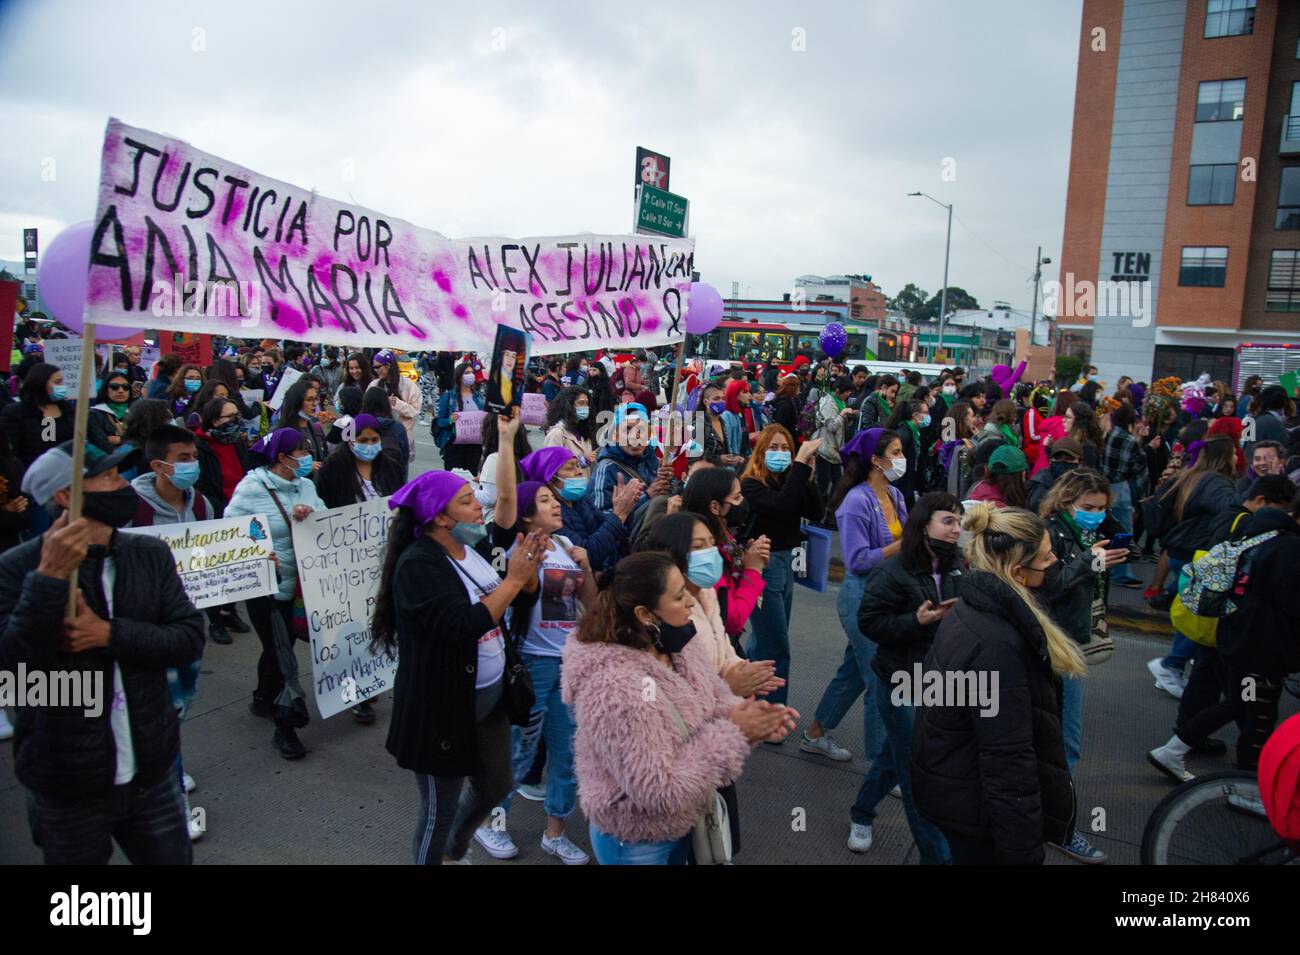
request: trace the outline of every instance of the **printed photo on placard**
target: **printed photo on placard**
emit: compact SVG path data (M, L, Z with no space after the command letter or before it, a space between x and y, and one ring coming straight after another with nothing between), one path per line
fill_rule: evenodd
M525 387L529 345L529 337L524 331L504 326L498 326L496 334L485 399L486 408L493 413L503 413L507 408L521 403Z
M572 622L578 620L578 598L583 576L581 571L558 568L543 570L542 591L542 621Z

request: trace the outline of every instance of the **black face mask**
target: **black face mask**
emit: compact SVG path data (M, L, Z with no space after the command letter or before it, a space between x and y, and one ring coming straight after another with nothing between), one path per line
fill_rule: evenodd
M1059 478L1069 471L1075 469L1078 465L1072 462L1066 461L1052 461L1049 466L1049 470L1054 478Z
M696 629L694 623L690 621L684 626L672 626L661 621L652 629L652 637L655 647L661 652L667 654L680 653L696 634Z
M932 553L943 562L949 562L955 560L958 555L958 543L944 540L938 540L927 537L927 543Z
M82 510L85 517L116 529L121 528L132 522L140 501L138 494L129 483L115 491L88 492L84 493Z
M728 528L737 529L745 527L749 523L750 513L748 501L743 501L738 505L732 504L725 517L725 523Z
M1041 584L1036 587L1030 586L1029 589L1044 592L1049 594L1055 592L1059 586L1062 569L1062 563L1058 560L1043 572L1043 580Z

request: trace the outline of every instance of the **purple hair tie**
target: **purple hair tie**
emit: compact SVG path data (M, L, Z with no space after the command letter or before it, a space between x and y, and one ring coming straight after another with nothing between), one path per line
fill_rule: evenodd
M1205 444L1204 440L1195 440L1187 447L1187 462L1188 466L1194 465L1199 455L1200 451L1204 448Z

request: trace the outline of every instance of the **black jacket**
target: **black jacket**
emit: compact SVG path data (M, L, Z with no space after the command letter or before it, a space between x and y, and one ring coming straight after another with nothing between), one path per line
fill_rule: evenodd
M322 466L316 477L317 492L328 507L332 508L361 503L364 499L360 477L356 466L357 460L348 445L344 444L331 453ZM393 494L404 484L404 470L391 456L381 453L372 461L371 482L381 497Z
M498 625L482 602L471 602L465 583L442 546L422 535L401 554L394 571L393 594L397 624L398 666L394 682L393 711L386 746L400 767L419 773L449 776L469 776L482 766L475 742L476 718L475 704L478 640ZM506 546L507 533L492 524L496 546ZM477 550L489 561L491 549L486 540Z
M1040 864L1044 858L1044 843L1063 841L1072 826L1073 798L1061 727L1061 682L1050 667L1044 633L1026 604L1008 585L985 571L968 571L963 582L960 601L941 623L924 667L929 671L997 674L997 715L982 715L979 706L923 706L916 721L911 758L912 786L917 811L942 829L993 842L999 863Z
M1028 509L1037 514L1042 503L1059 477L1069 470L1073 469L1072 465L1055 464L1049 463L1047 467L1043 468L1029 480L1027 485L1028 497Z
M772 422L784 426L790 433L792 439L797 439L799 435L798 428L798 411L792 398L783 397L775 399L772 405Z
M1078 644L1088 643L1092 628L1092 606L1098 572L1093 569L1093 556L1091 550L1083 547L1063 517L1056 514L1046 519L1053 550L1061 564L1060 574L1055 588L1043 594L1045 606L1054 621ZM1110 539L1114 533L1123 533L1123 527L1108 512L1099 529L1099 541ZM1103 571L1103 593L1108 597L1109 577Z
M1277 529L1279 535L1249 550L1251 562L1242 598L1233 597L1238 609L1220 620L1217 632L1219 654L1234 673L1264 675L1279 679L1286 674L1300 671L1300 590L1297 586L1297 570L1300 566L1300 525L1286 511L1275 508L1260 508L1249 522L1244 532L1249 537Z
M821 520L824 510L824 504L813 477L812 468L807 464L794 460L787 471L780 475L773 475L769 484L752 477L742 479L742 494L750 506L751 520L750 525L742 536L748 540L765 534L770 538L772 552L789 550L800 544L804 537L800 519Z
M211 446L210 439L205 435L195 435L197 457L200 467L200 476L195 488L212 503L214 512L213 518L221 518L230 499L226 496L224 476L220 459ZM244 474L251 470L251 465L245 448L241 442L235 444L236 454Z
M42 408L33 408L19 401L7 406L0 413L0 425L9 439L10 448L18 459L23 473L45 451L73 437L75 409L70 401L57 402L62 415L55 420L55 432L53 440L44 440L45 425Z
M174 771L180 745L176 718L165 669L187 665L201 656L204 640L204 619L185 594L169 548L154 537L115 533L109 548L115 564L110 646L73 655L60 647L69 584L37 573L43 539L34 539L0 556L0 668L13 672L21 661L28 670L93 671L102 681L104 706L96 717L85 716L83 707L19 707L15 735L15 767L18 780L30 790L65 798L83 798L105 793L115 785L116 753L110 724L114 661L121 667L139 780L153 782ZM81 588L102 618L109 615L102 603L102 559L87 558L79 569Z
M1206 549L1213 544L1216 521L1225 512L1233 511L1239 503L1233 479L1212 471L1200 479L1185 503L1181 520L1163 535L1162 540L1173 556L1185 560L1190 559L1196 550ZM1172 514L1175 502L1171 496L1165 502Z
M900 555L895 555L879 565L868 577L858 615L859 630L869 639L879 644L872 665L873 672L889 687L894 673L902 671L911 674L915 663L923 662L938 630L939 624L920 625L915 614L927 599L935 604L958 596L963 571L957 567L941 576L942 591L937 590L931 570L911 570L905 566Z

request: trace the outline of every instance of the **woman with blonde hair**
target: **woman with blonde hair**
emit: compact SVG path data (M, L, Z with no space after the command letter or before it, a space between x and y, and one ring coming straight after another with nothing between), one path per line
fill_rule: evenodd
M1061 677L1083 675L1088 671L1080 650L1040 604L1039 592L1048 592L1061 571L1044 520L1026 510L981 504L966 510L963 526L972 536L964 551L969 563L960 598L941 623L921 674L921 686L906 680L902 688L924 705L918 716L912 751L912 789L917 811L940 828L948 842L954 864L1042 864L1047 843L1062 844L1072 830L1074 802L1061 725ZM939 704L932 703L936 683L941 691Z

